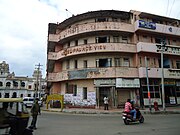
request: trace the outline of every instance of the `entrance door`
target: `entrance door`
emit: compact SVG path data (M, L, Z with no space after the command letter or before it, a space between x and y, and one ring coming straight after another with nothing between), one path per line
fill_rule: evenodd
M130 98L130 90L118 90L118 106L124 106L124 105L128 98L129 100Z
M103 101L105 96L107 96L109 99L110 101L110 87L99 87L99 105L102 106L104 105L104 101ZM109 104L110 104L110 103L109 102Z
M175 97L175 88L172 86L166 86L165 89L165 103L168 104L176 104Z

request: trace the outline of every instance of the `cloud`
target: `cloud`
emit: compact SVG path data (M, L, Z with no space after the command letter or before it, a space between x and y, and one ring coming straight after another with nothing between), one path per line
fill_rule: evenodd
M35 64L39 63L43 64L43 73L45 76L46 60L47 32L49 22L55 22L59 19L57 12L55 8L44 3L42 3L36 0L24 1L26 0L19 0L18 2L13 0L2 0L0 3L0 19L1 17L0 26L1 27L0 34L0 46L1 50L0 59L1 63L4 60L9 64L10 68L10 72L15 71L15 74L20 75L25 75L31 76L35 67Z

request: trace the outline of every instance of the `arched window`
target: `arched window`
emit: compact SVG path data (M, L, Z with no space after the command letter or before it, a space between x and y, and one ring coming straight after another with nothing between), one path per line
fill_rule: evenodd
M13 80L13 85L14 87L18 87L18 82L14 81Z
M0 87L4 86L3 85L2 81L1 83L0 81Z
M21 87L25 87L25 82L21 82Z
M6 84L6 87L10 87L11 85L10 81L9 83L8 81Z

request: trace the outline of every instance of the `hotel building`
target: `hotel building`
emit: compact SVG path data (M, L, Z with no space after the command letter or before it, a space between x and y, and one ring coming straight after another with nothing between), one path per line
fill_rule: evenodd
M164 72L164 79L165 105L175 105L180 104L180 25L179 27L180 20L138 11L132 11L128 12L112 10L102 10L98 11L94 11L81 14L71 17L58 24L49 23L48 30L47 57L47 85L49 94L59 94L64 95L65 102L69 103L75 106L93 106L98 108L103 106L103 97L108 95L110 107L114 108L123 106L127 99L127 98L132 98L138 106L145 106L149 105L149 98L150 98L152 105L155 100L160 105L162 105L162 85L161 81L162 75L162 69ZM163 63L163 69L161 66Z

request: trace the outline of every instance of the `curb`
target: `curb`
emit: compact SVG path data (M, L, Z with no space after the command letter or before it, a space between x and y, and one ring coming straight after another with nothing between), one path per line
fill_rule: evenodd
M59 110L57 109L58 110L48 109L42 109L42 111L53 112L65 113L76 114L122 114L122 111L113 112L111 111L105 111L91 110L87 110L89 111L85 110L65 110L61 111L59 108ZM146 114L180 114L180 111L179 110L175 110L169 111L170 110L166 111L151 111L151 112L148 110L149 111L141 110L140 109L141 113Z

